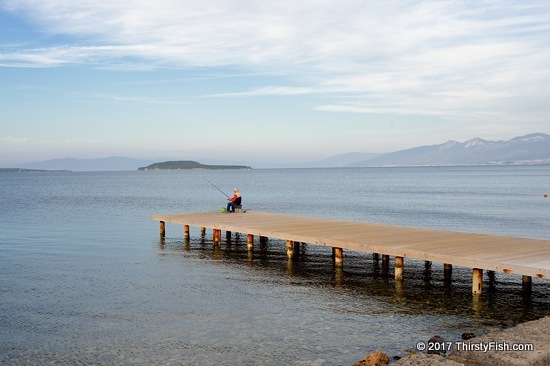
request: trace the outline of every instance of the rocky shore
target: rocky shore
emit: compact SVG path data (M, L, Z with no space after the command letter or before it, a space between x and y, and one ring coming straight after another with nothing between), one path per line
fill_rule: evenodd
M505 330L491 333L459 342L453 342L450 355L429 354L425 351L414 353L392 363L392 365L399 366L500 366L506 365L519 366L541 366L550 365L550 315L538 320L527 322ZM384 365L389 363L389 358L380 351L376 351L355 365L367 366ZM430 341L426 340L426 346L431 341L443 341L435 336ZM448 347L449 343L443 343L442 350ZM432 351L440 347L430 347Z

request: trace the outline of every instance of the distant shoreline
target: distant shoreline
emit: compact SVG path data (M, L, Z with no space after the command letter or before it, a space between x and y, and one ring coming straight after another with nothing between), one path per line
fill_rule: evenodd
M180 168L154 168L146 167L138 168L137 171L186 171L219 170L251 170L256 169L265 170L276 169L274 170L285 169L389 169L412 168L494 168L517 167L549 167L550 163L538 163L534 164L480 164L458 165L401 165L352 167L348 166L324 167L266 167L254 168L247 166L215 166ZM117 170L109 169L78 169L74 170L68 169L41 169L19 168L0 168L0 173L36 173L57 172L61 173L76 172L129 172L136 171L136 169L121 169Z
M71 172L68 170L53 170L37 169L33 169L13 168L0 168L0 173L6 173L19 172L23 173L40 172Z

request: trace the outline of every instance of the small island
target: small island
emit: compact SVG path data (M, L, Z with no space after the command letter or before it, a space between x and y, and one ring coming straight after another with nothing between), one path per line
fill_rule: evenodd
M138 171L165 170L210 170L233 169L249 170L253 169L249 166L237 165L207 165L199 163L195 161L166 161L152 164L145 167L139 167Z

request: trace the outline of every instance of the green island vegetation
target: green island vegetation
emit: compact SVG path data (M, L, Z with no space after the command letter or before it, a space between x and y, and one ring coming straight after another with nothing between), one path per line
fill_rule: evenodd
M152 164L148 166L138 168L138 171L161 170L204 170L211 169L209 170L232 169L243 169L248 170L253 169L249 166L237 165L207 165L203 164L193 161L166 161Z

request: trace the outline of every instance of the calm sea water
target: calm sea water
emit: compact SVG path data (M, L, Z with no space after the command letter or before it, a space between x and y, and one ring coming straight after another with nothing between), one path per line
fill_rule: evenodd
M236 186L242 191L245 209L269 212L544 239L550 238L550 201L542 195L550 190L550 167L289 169L230 171L38 173L1 173L0 181L0 364L72 364L295 365L350 365L377 349L400 357L417 342L438 334L449 340L458 340L463 332L483 333L550 314L550 291L547 281L535 279L531 296L522 293L520 276L500 274L487 278L481 303L473 301L470 291L470 268L454 267L452 288L444 288L442 264L406 260L405 277L402 288L396 287L392 278L383 276L379 265L369 254L345 252L343 272L332 269L330 249L306 245L297 261L288 262L283 241L269 240L266 246L256 245L251 255L246 248L246 234L223 241L221 249L213 249L210 232L202 239L198 228L191 228L191 242L184 243L181 226L168 224L166 242L159 243L158 223L149 218L154 214L219 210L227 200L205 180L209 180L228 193Z

